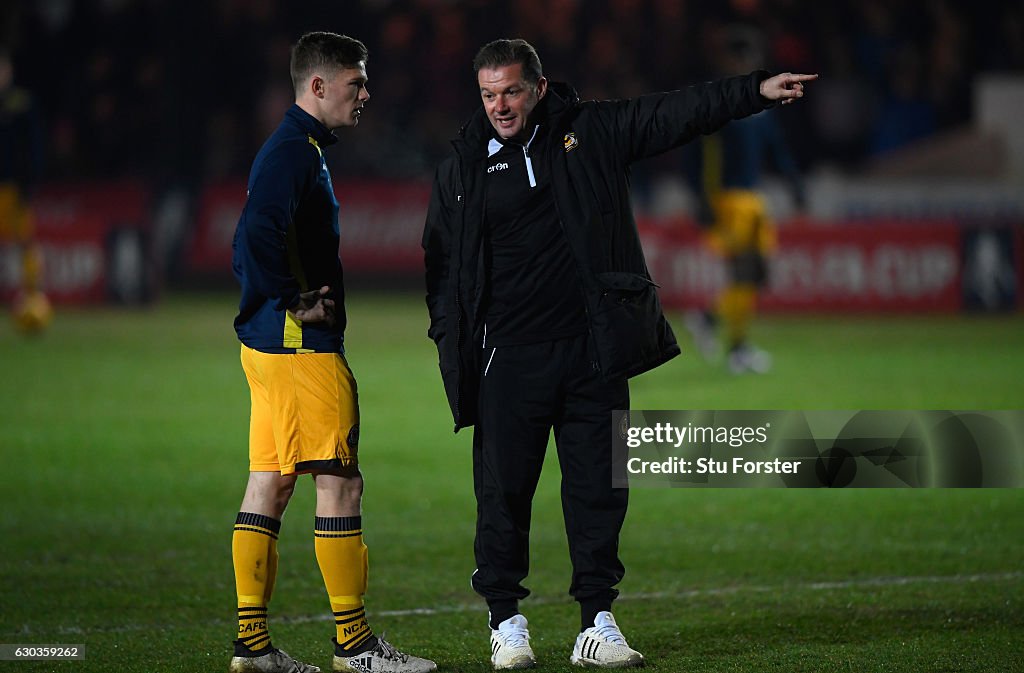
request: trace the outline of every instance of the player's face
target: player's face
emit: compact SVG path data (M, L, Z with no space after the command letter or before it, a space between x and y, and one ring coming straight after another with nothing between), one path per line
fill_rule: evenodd
M478 82L483 103L487 116L500 138L525 140L528 117L546 92L547 82L542 76L536 84L531 85L523 79L522 64L517 63L495 68L481 68L478 73Z
M323 97L322 101L323 121L331 129L356 126L366 102L370 97L367 87L367 78L365 62L360 62L357 67L338 70L332 77L323 81Z

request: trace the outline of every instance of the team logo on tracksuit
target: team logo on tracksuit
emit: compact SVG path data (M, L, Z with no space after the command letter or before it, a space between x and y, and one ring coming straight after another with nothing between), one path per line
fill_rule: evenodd
M564 142L564 150L567 154L578 146L578 141L574 132L569 133L565 134L563 144Z

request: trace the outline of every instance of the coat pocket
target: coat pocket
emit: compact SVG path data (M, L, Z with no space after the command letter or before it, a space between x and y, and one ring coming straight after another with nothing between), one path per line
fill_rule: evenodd
M592 330L602 372L607 379L633 376L654 367L677 354L679 350L670 328L663 315L656 284L646 276L624 272L606 272L596 274L600 293L595 302L591 320Z

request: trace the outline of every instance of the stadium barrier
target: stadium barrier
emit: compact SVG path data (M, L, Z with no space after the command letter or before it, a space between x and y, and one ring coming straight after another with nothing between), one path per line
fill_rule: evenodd
M772 257L768 285L760 303L765 311L800 312L914 312L1007 311L1019 308L1023 287L1021 229L1005 225L964 225L954 220L930 219L913 222L876 218L814 225L803 221L780 227L778 249ZM677 220L643 220L639 224L651 273L661 287L660 296L666 306L678 308L703 307L725 283L725 265L704 245L700 231L688 222Z
M107 302L137 304L151 300L157 291L160 272L150 245L152 200L150 190L142 184L131 182L97 182L45 185L36 192L32 204L33 238L40 250L43 260L42 287L54 302L67 304ZM10 302L20 289L22 260L17 244L11 241L0 241L0 300Z
M1020 310L1024 291L1024 229L1012 221L929 216L913 220L873 217L814 223L803 220L782 224L763 307L768 312L939 312ZM245 184L240 180L207 185L197 199L193 224L186 225L179 260L164 259L152 249L154 198L144 185L128 182L43 186L34 199L36 234L44 255L46 290L57 303L144 302L154 298L166 267L179 266L183 275L231 282L231 246L234 229L245 200ZM378 274L405 278L409 287L418 287L422 281L421 233L429 197L429 186L419 182L346 181L341 202L342 259L347 272L370 276ZM724 282L724 265L703 243L700 231L689 218L641 218L638 223L652 276L659 285L662 302L672 310L705 305ZM19 277L17 249L11 242L0 242L0 298L9 301L16 291Z

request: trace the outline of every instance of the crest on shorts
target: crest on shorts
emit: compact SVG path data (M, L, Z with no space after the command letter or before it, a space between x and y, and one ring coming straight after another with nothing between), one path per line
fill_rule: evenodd
M349 448L353 450L357 449L359 440L359 425L355 423L352 427L349 432L346 440Z
M571 132L564 135L564 151L568 153L574 149L578 146L578 141L574 132Z

